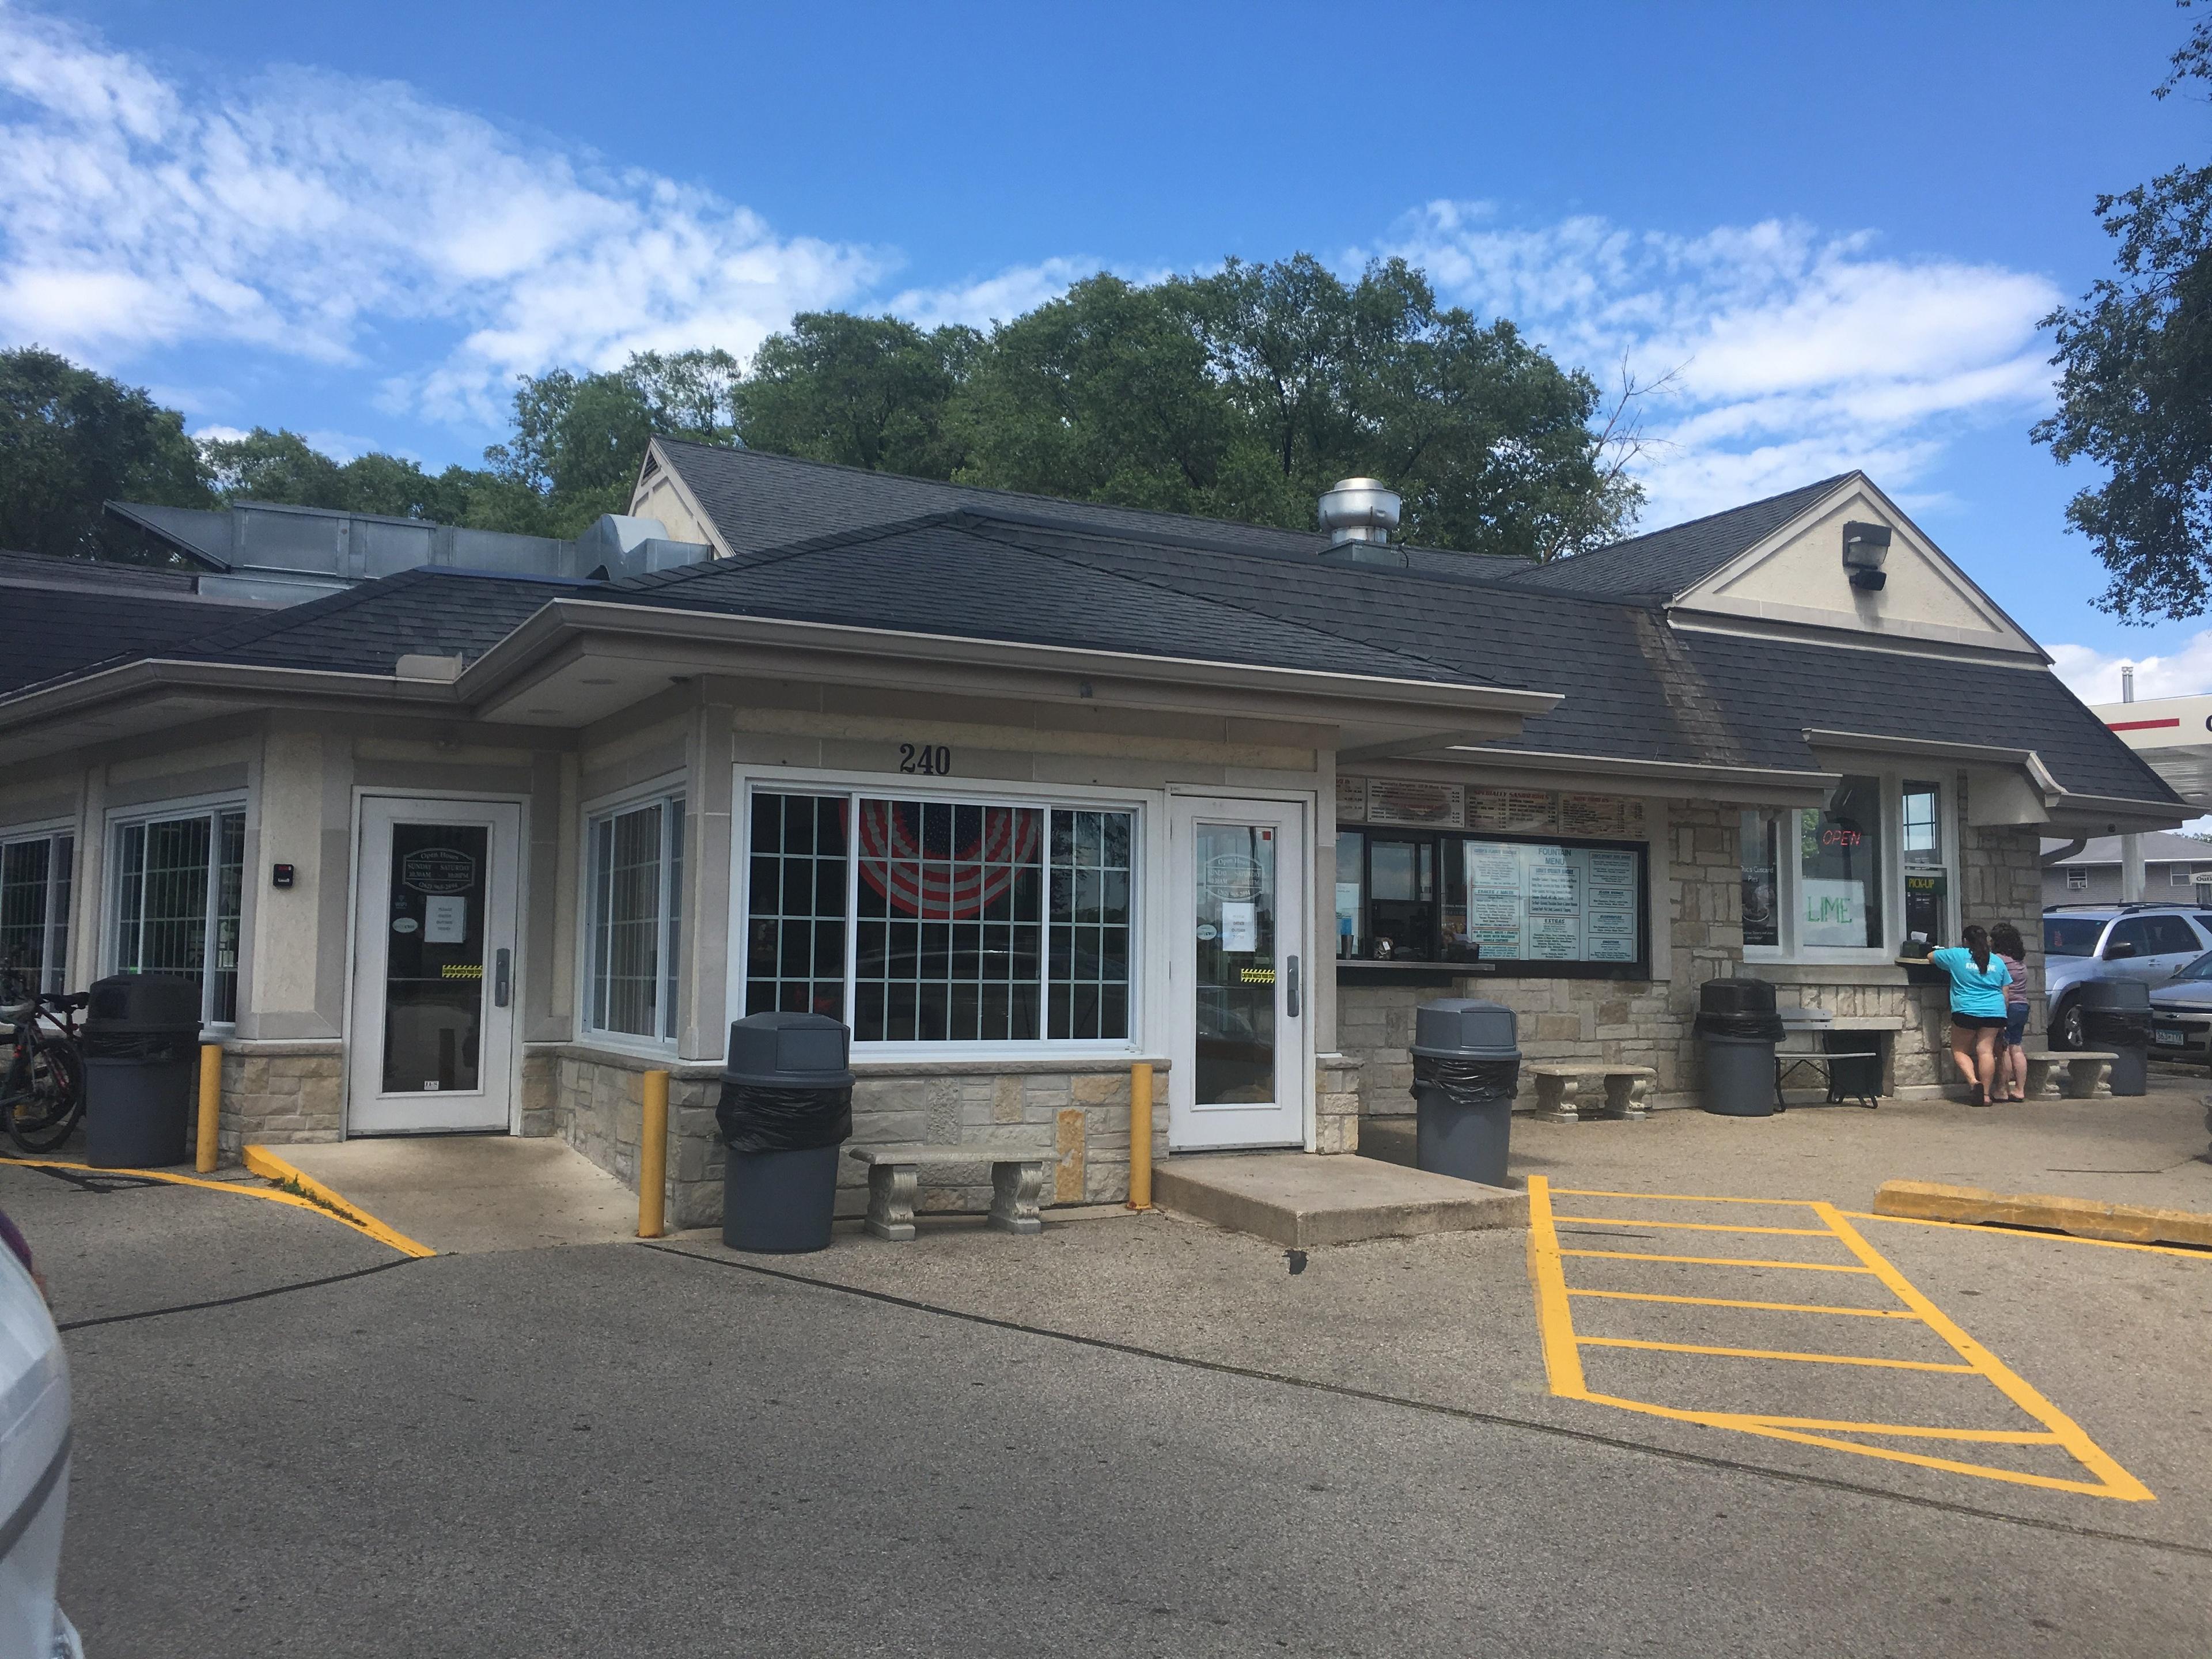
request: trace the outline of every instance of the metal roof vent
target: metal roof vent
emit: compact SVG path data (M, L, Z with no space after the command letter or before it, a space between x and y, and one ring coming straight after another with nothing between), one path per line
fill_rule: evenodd
M1350 562L1404 565L1404 554L1389 545L1390 534L1401 526L1402 498L1378 479L1358 477L1341 480L1319 498L1319 521L1330 535L1330 545L1322 556Z

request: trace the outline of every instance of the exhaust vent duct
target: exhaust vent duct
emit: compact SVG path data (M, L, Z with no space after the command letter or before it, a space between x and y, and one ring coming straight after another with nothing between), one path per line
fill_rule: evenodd
M1401 525L1402 498L1378 479L1358 477L1340 481L1319 498L1319 524L1329 534L1330 543L1322 557L1354 562L1405 565L1404 554L1390 545L1390 536Z

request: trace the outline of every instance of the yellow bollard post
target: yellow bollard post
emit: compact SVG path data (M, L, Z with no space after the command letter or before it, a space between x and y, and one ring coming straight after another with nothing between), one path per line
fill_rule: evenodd
M219 1158L218 1135L222 1082L222 1048L217 1043L201 1046L198 1087L198 1110L195 1164L198 1173L207 1174L216 1171Z
M644 1074L642 1124L639 1160L639 1218L637 1236L641 1238L659 1238L664 1234L668 1093L670 1073L665 1070L649 1070Z
M1130 1162L1128 1208L1141 1212L1152 1208L1152 1067L1149 1063L1137 1063L1132 1066L1130 1099Z

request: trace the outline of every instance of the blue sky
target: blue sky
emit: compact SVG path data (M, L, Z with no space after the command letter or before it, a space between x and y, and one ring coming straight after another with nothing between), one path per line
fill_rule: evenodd
M374 7L128 0L0 7L0 342L38 341L156 389L201 429L289 424L338 453L381 446L437 463L477 459L517 372L611 365L638 347L720 344L743 354L798 307L837 306L987 323L1101 267L1134 276L1309 250L1350 271L1376 252L1406 252L1455 301L1513 317L1561 357L1610 379L1624 355L1644 377L1680 365L1679 390L1651 408L1648 527L1863 465L2095 695L2120 655L2148 659L2144 693L2212 688L2212 640L2195 623L2124 629L2089 606L2103 574L2060 514L2078 479L2026 440L2050 394L2040 315L2109 268L2091 199L2206 152L2212 114L2200 100L2148 96L2192 15L2162 0L1989 5L1493 5L988 7L478 4L386 0Z

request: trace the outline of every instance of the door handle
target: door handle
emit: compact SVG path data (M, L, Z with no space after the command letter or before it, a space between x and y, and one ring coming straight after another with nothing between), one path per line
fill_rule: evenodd
M495 953L494 1003L495 1006L505 1007L509 1005L511 995L511 951L507 948L500 948Z
M1288 1018L1300 1018L1300 958L1294 954L1287 957L1286 969L1286 1012Z

